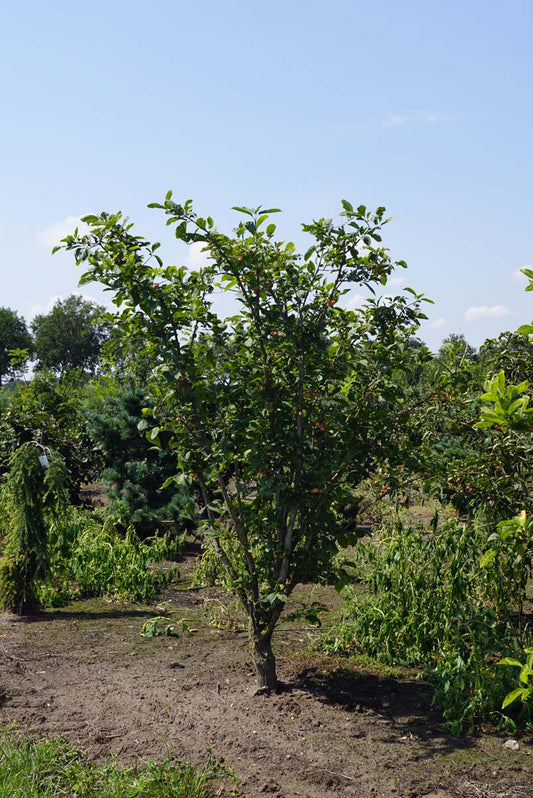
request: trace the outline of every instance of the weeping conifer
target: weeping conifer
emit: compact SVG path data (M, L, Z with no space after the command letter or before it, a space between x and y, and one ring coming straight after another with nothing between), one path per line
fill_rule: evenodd
M36 609L38 605L36 593L37 583L48 575L49 567L48 531L51 522L68 503L68 474L63 458L58 453L45 449L33 441L25 443L17 449L11 458L8 476L3 488L2 532L4 536L2 556L0 560L0 606L21 615Z

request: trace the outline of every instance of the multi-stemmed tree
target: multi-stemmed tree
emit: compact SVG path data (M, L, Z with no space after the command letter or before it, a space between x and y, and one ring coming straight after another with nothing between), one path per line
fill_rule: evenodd
M217 554L230 589L239 597L248 616L260 689L275 689L277 680L271 637L289 596L299 581L330 573L332 555L351 538L346 532L346 509L353 501L353 490L394 443L394 435L406 411L399 371L413 358L407 342L419 324L421 294L369 300L361 309L350 309L343 297L354 286L384 285L395 265L380 240L385 208L371 212L343 201L343 224L324 219L302 226L314 241L303 257L297 254L293 244L276 241L272 210L235 208L245 217L231 236L218 232L212 219L197 216L190 201L177 205L169 192L161 208L181 241L202 243L210 259L197 271L163 265L155 245L136 235L120 214L84 217L91 230L87 235L68 236L62 244L87 268L80 282L98 281L110 291L118 308L115 324L130 350L152 358L151 402L141 426L156 447L164 438L177 455L176 483L196 483L201 499L201 530L209 547ZM213 298L223 290L236 299L234 315L223 319L214 311Z

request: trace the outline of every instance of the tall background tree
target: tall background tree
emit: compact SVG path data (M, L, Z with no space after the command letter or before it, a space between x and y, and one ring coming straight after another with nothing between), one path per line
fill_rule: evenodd
M104 318L105 309L97 304L77 295L71 295L66 299L57 301L50 313L37 315L31 325L34 336L35 353L38 369L49 369L58 375L76 369L91 375L97 371L100 361L102 345L108 336L108 328Z
M33 339L27 328L26 322L13 309L2 307L0 310L0 386L7 376L7 378L14 377L24 370L24 356L17 358L16 362L13 361L9 353L13 350L26 350L28 356L31 355L33 347Z

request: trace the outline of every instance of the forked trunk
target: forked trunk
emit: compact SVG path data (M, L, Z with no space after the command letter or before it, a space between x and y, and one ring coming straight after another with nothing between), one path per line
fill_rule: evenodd
M258 691L265 692L271 692L277 690L278 682L276 672L276 664L275 657L272 650L271 638L254 634L253 645L254 662L256 667Z

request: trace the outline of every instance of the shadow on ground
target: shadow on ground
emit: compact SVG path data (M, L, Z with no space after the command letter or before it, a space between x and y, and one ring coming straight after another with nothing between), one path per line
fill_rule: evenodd
M158 612L148 609L120 609L94 610L61 610L44 612L30 616L27 616L20 619L23 623L34 623L75 620L80 621L93 621L105 619L112 620L118 620L150 618L154 616Z
M442 728L442 715L431 707L432 689L424 683L398 679L361 672L355 669L340 667L327 671L313 666L302 669L285 689L290 690L296 688L310 692L329 705L342 708L348 712L378 715L384 723L389 723L396 733L390 737L390 743L398 743L398 727L419 741L430 758L436 753L444 754L471 748L475 742L473 736L455 738ZM385 736L381 741L388 742Z

